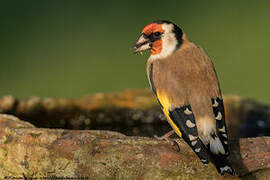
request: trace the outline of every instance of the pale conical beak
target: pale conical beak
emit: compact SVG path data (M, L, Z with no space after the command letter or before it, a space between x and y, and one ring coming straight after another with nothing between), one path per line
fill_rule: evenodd
M147 37L146 38L144 34L142 34L137 41L133 46L134 50L134 53L139 52L145 50L147 50L151 48L151 42Z

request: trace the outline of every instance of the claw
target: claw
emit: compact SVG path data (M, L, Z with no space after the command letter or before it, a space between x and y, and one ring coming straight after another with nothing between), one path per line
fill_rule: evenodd
M154 139L155 138L158 140L166 140L169 144L170 142L171 146L173 146L177 148L177 151L180 151L180 148L178 144L175 140L170 139L170 136L174 134L175 132L172 130L170 131L164 135L159 137L160 136L154 135Z
M173 145L176 149L179 153L180 152L180 148L179 144L175 141L173 140L174 145L173 143Z

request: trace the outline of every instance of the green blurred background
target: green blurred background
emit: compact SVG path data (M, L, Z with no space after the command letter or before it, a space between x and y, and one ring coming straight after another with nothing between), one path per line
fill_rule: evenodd
M237 94L254 98L262 102L270 103L269 89L270 85L268 81L270 76L269 68L270 64L269 46L270 38L270 1L256 1L252 0L240 1L162 1L107 1L103 0L93 1L77 1L73 0L59 1L38 1L34 0L22 1L11 1L1 1L0 14L0 96L9 94L23 98L31 96L52 97L78 97L86 94L98 92L108 92L136 88L148 88L148 82L146 76L145 67L148 56L133 55L130 47L135 41L144 25L154 20L161 19L171 20L183 28L189 38L205 49L214 62L221 83L223 94Z

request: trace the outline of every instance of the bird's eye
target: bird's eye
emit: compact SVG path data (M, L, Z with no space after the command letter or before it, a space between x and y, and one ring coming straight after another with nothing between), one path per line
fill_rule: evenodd
M156 32L155 31L154 36L158 37L162 34L160 32Z

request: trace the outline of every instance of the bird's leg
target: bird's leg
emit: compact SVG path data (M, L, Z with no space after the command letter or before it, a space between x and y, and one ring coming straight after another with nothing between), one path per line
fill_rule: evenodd
M170 136L174 134L175 133L174 130L172 130L168 132L162 136L158 137L160 136L154 135L154 136L156 139L161 140L166 140L166 141L171 143L172 139L171 141Z
M180 148L178 144L175 140L170 139L170 136L174 134L175 133L174 130L172 130L168 132L162 136L158 137L160 136L154 135L154 137L158 140L165 140L171 144L172 146L176 146L179 152L180 150Z

